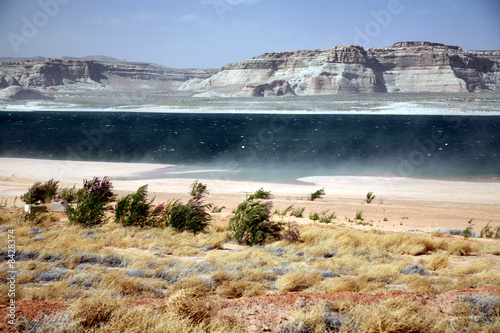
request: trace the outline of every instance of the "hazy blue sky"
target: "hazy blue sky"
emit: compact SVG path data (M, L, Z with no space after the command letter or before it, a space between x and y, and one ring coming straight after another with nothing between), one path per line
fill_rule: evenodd
M461 46L465 49L500 49L500 0L250 0L79 0L0 0L0 56L44 56L51 57L97 55L105 55L132 61L152 62L174 67L218 68L228 63L249 58L266 52L305 49L325 49L336 45L355 44L371 47L388 46L398 41L423 40Z

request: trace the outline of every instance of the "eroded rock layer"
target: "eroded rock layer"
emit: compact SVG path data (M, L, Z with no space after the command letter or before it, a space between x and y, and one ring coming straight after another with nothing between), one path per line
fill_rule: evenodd
M378 48L364 48L356 45L338 46L324 50L311 50L291 52L280 52L266 53L260 56L224 66L220 72L205 80L195 79L184 83L180 88L187 90L218 90L247 96L298 95L379 92L465 92L495 90L500 89L500 51L464 51L461 47L425 42L399 42L390 47Z

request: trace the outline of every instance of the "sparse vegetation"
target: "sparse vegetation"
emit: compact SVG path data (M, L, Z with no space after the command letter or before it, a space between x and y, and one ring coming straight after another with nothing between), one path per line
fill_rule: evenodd
M499 239L500 237L500 226L498 226L494 228L490 227L489 223L481 230L480 235L481 238L490 238Z
M164 211L160 218L160 224L172 227L179 232L188 231L195 233L203 231L209 224L211 220L211 217L208 211L213 206L210 204L205 204L202 196L195 196L189 200L186 204L182 204L179 200L175 200L171 201L164 206Z
M358 230L341 225L309 224L301 225L271 214L272 202L247 200L239 205L232 218L220 213L211 224L210 205L203 204L201 195L190 199L187 204L174 200L165 205L153 206L152 200L147 200L147 185L117 201L116 212L104 211L103 222L115 214L122 223L100 223L92 225L58 221L50 214L41 214L46 220L21 222L22 213L11 214L12 209L0 208L0 231L15 226L17 248L16 261L18 291L15 300L64 301L69 307L59 316L19 320L20 331L39 331L56 332L62 328L77 332L136 331L140 330L178 332L245 332L245 327L238 318L219 316L217 305L221 300L285 292L297 293L306 292L330 294L345 291L375 294L395 290L426 292L434 294L452 290L500 286L500 273L491 254L500 254L500 248L497 243L447 236L445 232L420 233L386 232L378 230ZM452 310L444 316L410 298L404 297L363 304L346 301L305 305L278 329L283 332L428 331L497 331L500 325L497 297L481 296L460 296ZM85 195L93 185L108 207L114 197L111 184L106 185L110 193L98 189L103 182L89 181L79 195ZM335 219L334 212L311 213L318 219ZM494 236L497 230L488 224L483 230L483 237ZM463 229L450 230L449 235L463 235ZM251 247L242 247L231 243L233 238ZM155 223L141 220L141 216L154 217ZM0 254L0 262L9 260L5 251ZM293 215L293 209L288 207L283 215ZM5 286L0 286L0 294L7 295ZM356 223L371 224L358 219ZM132 228L124 226L145 226Z
M272 203L268 202L254 201L248 199L239 205L234 216L229 220L229 225L234 238L239 242L249 245L253 245L262 244L269 238L279 239L283 227L279 223L271 221L271 213Z
M218 206L214 206L212 209L212 213L218 213L223 212L221 211L227 207L224 206L220 207Z
M69 204L73 203L77 200L78 196L78 191L74 185L71 187L65 187L61 189L60 190L56 197L57 199L66 201Z
M261 188L258 190L253 194L248 197L248 200L263 199L271 199L271 191L266 191L262 188Z
M207 185L202 183L197 180L196 180L192 183L191 188L190 195L194 197L199 196L204 196L210 193L209 192L207 189Z
M20 197L22 201L28 204L45 203L49 202L57 195L58 189L58 181L54 181L54 179L51 179L46 182L42 184L41 182L35 182L29 190Z
M357 211L355 218L355 220L362 221L364 220L363 213L362 211Z
M106 217L105 214L110 208L109 204L114 201L115 195L112 191L113 187L109 178L105 177L101 180L95 176L91 181L84 180L83 190L78 191L78 195L76 207L68 206L67 211L68 218L71 222L83 225L90 226L97 225L103 223Z
M138 226L142 227L149 226L155 226L158 220L158 216L163 212L165 206L161 205L155 209L152 204L154 199L148 201L147 192L148 185L144 185L138 189L136 193L130 194L118 201L115 210L115 221L125 226Z
M290 215L298 218L302 218L303 216L304 210L305 212L305 207L300 207L302 208L298 208L294 209L291 213L292 214Z
M311 193L310 197L310 201L313 201L320 198L325 195L325 193L324 188L319 190L318 190L312 193Z
M369 204L370 203L374 200L376 196L372 193L374 192L368 192L366 196L366 197L365 201Z
M276 215L285 216L291 211L292 211L292 210L294 206L292 205L288 206L287 208L280 212L281 211L277 210L275 212Z

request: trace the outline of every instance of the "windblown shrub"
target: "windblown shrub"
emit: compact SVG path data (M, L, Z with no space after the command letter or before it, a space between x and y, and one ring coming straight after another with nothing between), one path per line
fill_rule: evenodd
M139 188L136 193L130 194L118 201L115 211L115 218L116 222L120 223L124 226L138 226L142 227L149 226L153 226L157 223L158 217L164 208L161 205L160 208L154 209L152 203L154 199L148 202L147 197L147 191L148 185L144 185Z
M259 201L246 200L238 206L234 216L230 219L229 224L230 231L233 233L233 237L239 242L249 245L255 245L264 243L269 237L277 239L281 239L280 234L284 227L279 223L274 222L270 220L271 214L272 203L268 202L264 203Z
M167 226L171 226L179 232L185 231L189 231L196 233L203 231L210 223L211 217L209 211L213 204L203 204L203 197L198 195L190 199L186 204L182 204L179 200L172 201L165 205L165 209L160 219L160 223L163 223Z
M57 194L58 188L58 181L54 181L54 179L51 179L45 183L35 182L29 190L20 197L22 201L26 202L28 204L34 204L39 202L44 203L50 202Z
M375 198L376 196L372 193L374 192L368 192L366 196L366 200L364 200L368 203L371 203Z
M310 196L310 201L314 201L316 199L320 198L324 195L325 195L324 187L323 189L317 190L317 191L312 193Z
M105 216L105 212L110 209L109 204L115 200L115 194L111 191L113 187L108 177L104 177L102 181L95 177L90 181L84 180L84 185L82 190L78 191L77 204L76 208L68 205L67 212L68 218L71 222L89 226L100 224L103 222Z
M202 196L206 194L209 194L209 191L207 189L207 185L202 183L197 180L196 180L192 183L191 188L191 193L190 191L191 196L195 197L196 196Z
M74 187L66 187L61 189L56 197L59 199L66 201L68 204L72 203L76 201L78 197L78 191L74 185L72 186Z
M286 229L283 234L283 238L287 241L292 243L297 242L299 242L301 238L300 235L300 231L298 223L295 221L288 223Z
M258 190L253 194L248 197L248 200L263 199L270 199L271 197L271 191L266 191L262 188L261 188Z

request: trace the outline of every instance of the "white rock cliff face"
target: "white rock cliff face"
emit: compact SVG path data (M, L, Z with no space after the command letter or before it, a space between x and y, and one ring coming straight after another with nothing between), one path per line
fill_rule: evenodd
M346 93L387 92L459 92L495 90L500 89L500 51L465 51L458 47L426 42L402 42L386 48L365 48L358 46L339 46L324 50L266 53L258 57L225 66L221 71L207 79L188 81L181 86L181 90L213 90L245 96L302 95L312 95Z

